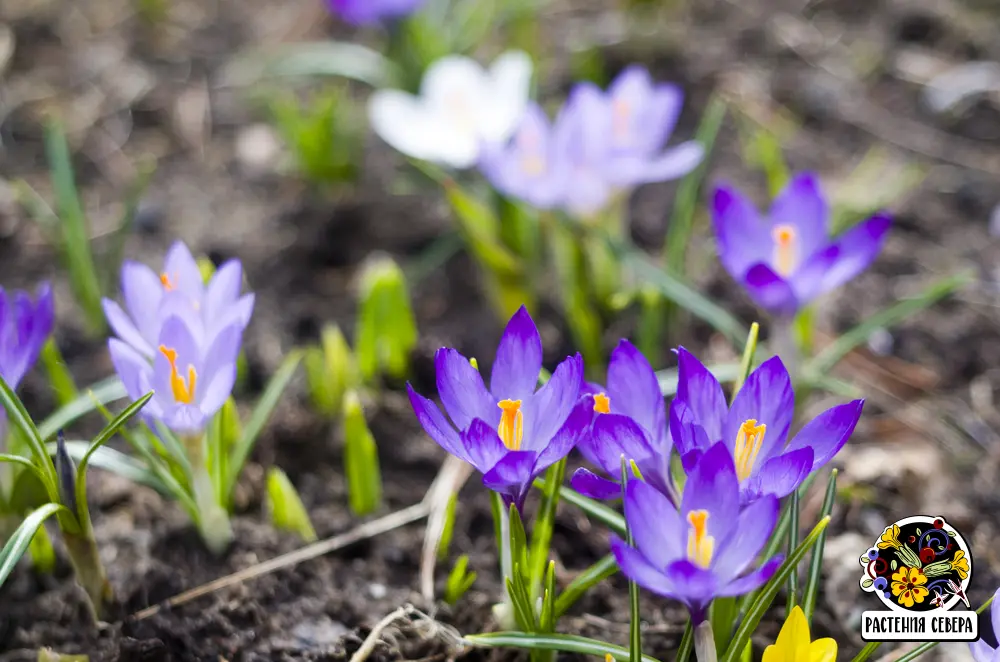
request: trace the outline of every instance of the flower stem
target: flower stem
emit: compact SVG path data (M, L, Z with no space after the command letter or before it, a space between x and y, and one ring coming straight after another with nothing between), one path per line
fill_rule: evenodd
M710 620L705 620L695 628L694 635L694 645L697 662L717 662L718 659L713 630Z
M770 345L773 352L778 355L790 374L793 385L798 389L800 381L800 372L802 364L802 358L798 343L795 338L794 327L794 319L790 317L782 317L774 320L771 329Z
M234 538L231 522L226 508L221 504L208 466L205 445L205 434L196 436L184 437L183 442L192 467L192 490L198 513L197 523L198 531L206 545L213 554L220 555L225 551Z
M510 521L507 509L500 507L500 556L503 585L503 602L501 606L501 611L497 615L501 627L506 630L516 629L513 604L507 585L507 580L513 576L513 567L510 536Z
M113 593L101 561L92 529L88 529L74 534L62 529L62 534L77 582L85 591L89 599L90 612L95 622L105 618L114 599Z

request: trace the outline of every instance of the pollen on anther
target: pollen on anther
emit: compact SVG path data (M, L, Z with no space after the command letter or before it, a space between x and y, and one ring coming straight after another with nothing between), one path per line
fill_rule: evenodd
M594 396L594 411L598 413L610 413L610 398L604 393L599 393Z

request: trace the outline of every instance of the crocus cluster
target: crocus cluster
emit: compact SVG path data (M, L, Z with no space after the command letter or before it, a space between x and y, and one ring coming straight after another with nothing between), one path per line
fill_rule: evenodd
M575 448L604 475L581 468L573 474L572 487L590 497L605 499L624 497L624 515L635 546L613 538L612 549L623 573L647 589L686 604L696 625L703 620L713 598L744 594L766 583L781 562L780 557L754 562L776 525L780 498L792 493L811 472L827 464L852 434L864 406L861 400L833 407L811 421L787 444L795 404L788 372L778 357L767 360L749 375L729 407L719 382L702 363L683 348L679 348L679 387L668 413L653 368L637 349L624 339L613 351L605 386L583 382L583 364L579 355L563 360L545 385L536 390L543 358L540 334L523 306L509 323L499 344L488 389L476 367L457 351L443 347L436 355L437 388L448 419L434 403L409 388L410 401L425 431L448 452L468 462L484 474L484 484L521 508L531 483L543 471ZM679 490L670 468L677 457L687 477ZM629 479L621 486L623 462Z
M649 73L640 66L631 66L618 75L606 92L589 82L577 84L552 123L537 104L529 105L513 137L505 143L491 145L484 150L480 165L482 171L496 189L505 195L522 200L540 209L561 209L577 217L587 217L603 211L615 197L640 184L670 180L685 175L701 162L705 152L699 143L689 142L670 148L664 147L674 128L682 107L683 93L676 85L654 83Z
M759 306L778 316L789 317L818 297L844 284L865 270L880 252L891 223L889 216L880 213L860 223L837 237L830 237L830 207L814 174L805 173L794 177L777 197L766 215L760 214L749 199L729 185L719 186L715 191L712 212L720 260L732 277L740 283Z
M348 23L359 26L364 26L376 24L390 20L403 18L416 11L424 4L427 0L328 0L330 8L339 18Z
M222 264L206 285L198 264L187 247L176 241L168 251L159 275L146 265L129 261L123 263L121 283L124 308L109 299L102 302L108 321L117 337L109 340L111 358L129 396L134 400L152 390L155 394L142 411L147 420L159 421L178 434L194 437L203 431L209 418L221 408L230 394L236 380L236 363L244 332L253 311L254 298L252 294L241 295L242 269L240 262L234 259Z

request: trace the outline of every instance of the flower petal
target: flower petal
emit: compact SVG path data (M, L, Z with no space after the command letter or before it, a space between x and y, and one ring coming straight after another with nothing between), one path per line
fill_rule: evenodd
M839 256L834 266L827 271L823 279L822 292L828 292L847 282L865 270L880 253L891 225L890 216L883 214L878 214L860 223L835 239L835 245L839 247Z
M114 367L125 388L126 392L132 400L137 400L144 395L142 375L145 374L147 383L151 380L152 369L148 361L132 347L118 339L113 338L108 341L109 352Z
M769 261L773 249L768 226L761 218L756 208L751 201L735 188L727 185L720 185L715 190L712 206L712 218L717 240L719 258L725 268L735 280L741 281L752 265Z
M642 480L629 480L626 489L624 512L627 523L635 545L653 565L664 568L677 559L685 557L685 550L687 526L680 518L676 509L660 491Z
M733 597L747 594L765 584L774 574L780 566L784 559L782 555L778 555L765 562L756 570L730 582L716 592L716 597Z
M764 263L756 263L748 269L742 280L749 296L757 305L777 316L792 316L798 309L800 304L791 285Z
M619 478L621 471L621 459L623 455L628 460L644 460L655 454L643 430L632 418L618 414L599 414L594 421L589 434L581 443L581 449L587 448L585 454L611 477Z
M447 452L471 464L464 447L458 434L438 408L433 402L417 393L408 383L407 390L411 405L419 422L427 434Z
M720 541L712 566L721 581L727 582L743 573L756 558L760 551L768 541L775 527L780 509L780 502L775 496L767 495L745 507L739 517L738 523L731 535Z
M666 422L665 403L654 371L646 358L634 345L623 338L612 352L608 369L607 380L608 392L612 401L612 407L619 412L628 416L645 429L658 452L669 453L670 449Z
M696 565L687 559L673 562L667 569L666 576L674 588L674 595L687 606L691 613L692 620L697 623L704 619L708 605L713 598L718 594L718 580L712 571Z
M479 418L495 426L499 424L501 411L486 389L478 370L471 365L470 361L453 348L440 348L435 355L436 382L440 398L445 410L458 429L466 429L474 418Z
M689 141L670 148L651 158L631 155L613 158L610 162L609 180L621 186L630 186L674 180L687 174L696 168L704 159L705 153L703 144L693 141Z
M524 113L529 101L533 64L529 54L519 50L511 50L500 55L492 63L489 74L490 88L490 96L479 117L479 137L488 142L500 142L509 138L517 127Z
M813 460L813 450L807 447L782 453L769 459L741 486L743 503L747 503L767 494L780 498L784 497L793 492L802 483L812 470Z
M838 650L837 642L831 638L822 638L811 642L808 648L809 662L836 662Z
M678 347L678 383L676 401L680 400L689 407L694 417L693 421L702 427L710 442L714 443L722 439L723 426L729 410L722 387L715 377L697 358L683 347Z
M735 398L724 427L724 440L730 452L734 452L736 438L740 427L746 421L752 419L766 426L764 438L756 458L755 466L759 467L778 450L785 446L794 411L794 394L789 373L779 357L775 356L763 363L749 375Z
M141 353L151 358L155 355L152 347L143 337L125 312L117 303L105 298L102 302L102 308L113 332L123 341L133 347Z
M173 288L199 302L203 297L205 289L204 282L198 263L186 245L181 241L175 241L168 250L164 259L163 273L169 278Z
M688 476L683 491L680 510L682 519L686 520L688 513L694 510L705 510L710 514L707 524L708 534L720 541L728 535L736 524L740 506L739 485L734 462L724 443L717 443L704 453Z
M519 505L536 474L536 466L537 453L530 451L510 451L498 460L493 467L484 473L483 480L483 485L496 492L510 496Z
M157 311L164 292L163 285L155 273L146 265L126 260L122 266L121 288L126 310L143 336L151 346L156 344L160 321Z
M613 534L610 541L611 550L619 567L624 575L644 588L659 595L667 597L674 597L675 586L665 575L665 569L655 568L642 553Z
M712 444L703 428L695 422L695 416L691 407L686 403L676 398L670 405L670 436L682 460L695 452L707 450ZM685 463L685 470L691 469Z
M811 448L813 452L811 471L818 469L830 461L849 439L854 430L863 410L864 400L857 400L831 408L819 415L802 428L785 450L787 452L803 448Z
M577 403L583 376L583 358L578 354L566 359L558 365L547 383L525 402L523 409L525 428L522 448L526 450L540 450L547 446L566 421Z
M822 192L818 178L814 173L805 172L794 176L774 200L769 213L769 218L773 227L784 225L794 228L797 254L803 258L813 254L828 242L829 206Z
M496 400L526 400L535 392L542 364L542 342L536 326L526 308L522 305L508 323L500 340L491 372L490 390Z
M539 472L567 456L572 449L583 439L589 436L589 429L593 419L593 406L591 397L586 397L578 401L563 425L558 430L547 445L539 451L537 466Z
M465 459L482 473L489 472L504 456L513 451L509 451L501 440L495 428L480 419L474 419L468 428L461 433L461 438Z
M775 642L765 650L762 662L794 662L801 660L812 662L812 658L809 655L810 639L809 626L804 614L800 607L796 606L787 616Z
M230 396L237 377L237 367L235 361L215 371L207 385L199 396L198 407L206 417L210 417L220 410Z
M572 489L589 498L600 500L608 500L620 498L622 494L621 485L616 482L603 478L584 468L578 468L571 477L570 485Z

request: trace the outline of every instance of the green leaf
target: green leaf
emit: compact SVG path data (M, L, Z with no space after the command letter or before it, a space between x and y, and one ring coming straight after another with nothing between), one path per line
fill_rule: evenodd
M166 497L176 498L174 492L159 478L157 474L142 463L128 455L107 446L96 449L91 455L89 461L89 465L114 473L135 483L149 487ZM90 443L83 441L66 441L66 451L74 461L79 462L89 449ZM50 452L55 453L55 443L48 444Z
M49 337L43 346L40 357L48 377L49 383L55 393L57 402L63 406L73 401L79 396L72 376L68 369L62 356L53 338Z
M709 616L715 640L716 651L722 651L726 650L733 632L733 628L739 613L737 597L725 597L712 600Z
M32 458L39 470L39 476L51 501L58 502L57 481L54 462L47 452L44 444L35 425L23 404L0 374L0 403L6 411L9 420L20 433L32 454Z
M36 571L42 574L52 574L55 569L57 559L53 545L46 529L43 525L37 528L29 546L29 554L31 557L33 565Z
M557 619L564 615L589 589L617 573L619 569L614 556L609 554L601 559L578 575L564 590L559 596L555 604L555 618Z
M39 435L43 440L47 440L55 436L58 430L66 428L81 417L97 409L95 401L103 405L124 398L127 394L121 381L118 377L114 376L94 384L83 393L79 394L70 402L66 403L48 417L38 424Z
M818 539L829 523L830 516L821 519L809 534L785 560L765 586L758 592L755 600L751 603L730 644L720 662L737 662L751 636L780 589Z
M524 567L515 562L513 568L512 576L506 579L506 585L514 612L515 621L520 629L525 632L538 632L538 621L524 582Z
M486 648L517 648L529 650L550 650L596 656L602 659L608 654L618 662L630 662L630 652L625 648L593 639L574 635L556 634L535 634L516 632L497 632L493 633L464 636L464 640L474 646ZM645 662L660 662L655 658L644 654L641 659Z
M224 492L227 497L226 502L228 504L240 474L255 444L293 376L302 356L301 351L296 350L289 353L266 387L243 430L243 434L230 452Z
M30 545L35 533L48 517L66 509L58 503L50 503L42 506L28 515L21 523L0 551L0 587L6 581L18 562Z
M830 371L852 350L866 341L876 329L888 328L925 309L973 281L973 276L969 273L962 273L939 280L916 297L901 301L871 316L850 330L840 336L805 365L803 371L807 378L814 381Z
M539 619L540 632L555 632L555 605L556 601L555 580L555 561L549 561L544 578L544 589L541 596L542 604L541 613Z
M687 662L694 650L694 631L690 617L684 629L681 640L678 647L678 653L675 662Z
M757 347L759 331L759 324L755 321L751 326L744 348L740 364L740 369L736 379L733 382L733 386L730 404L735 401L736 396L750 373Z
M528 550L527 535L519 512L515 504L511 503L508 512L511 557L513 566L518 567L523 571L527 567L528 555ZM534 603L529 600L527 604L531 605ZM532 607L531 612L535 611Z
M228 495L224 492L230 452L242 435L242 428L237 406L234 399L231 395L212 419L207 430L207 452L206 463L216 494L216 500L220 503L228 506L229 502Z
M105 331L106 323L101 303L102 293L92 251L89 223L78 194L68 145L61 126L56 121L49 121L46 125L44 135L45 148L50 169L50 175L56 198L56 211L60 221L61 239L61 251L70 275L69 279L77 299L94 333L99 334Z
M370 260L362 269L358 318L355 336L355 352L360 373L366 382L371 382L380 374L398 380L405 379L409 373L410 357L419 337L404 273L390 257L383 256Z
M558 486L563 484L565 477L566 459L564 458L547 469L546 475L546 487L542 492L540 504L537 511L532 531L530 557L531 561L530 584L532 602L536 601L541 595L544 576L549 565L549 553L555 522L556 512L559 500Z
M818 539L812 554L809 571L803 594L803 610L807 620L811 625L820 586L824 549L827 532L824 530ZM836 488L838 469L832 469L829 479L820 516L826 517L831 515L836 496Z
M313 542L317 540L317 536L306 510L294 486L284 472L279 467L271 467L268 471L266 480L267 488L267 509L273 524L277 529L295 533L307 542Z
M799 492L795 489L789 497L789 518L788 543L787 547L789 555L794 551L798 543L798 539L800 523ZM798 601L798 572L796 568L788 577L787 600L786 613L790 613L796 605Z
M461 555L457 560L447 580L444 596L444 601L448 604L454 606L458 601L471 587L474 583L477 577L475 572L468 572L468 555Z
M641 628L641 618L639 600L639 588L637 583L630 578L628 582L630 603L630 613L629 642L630 662L641 662L642 655ZM621 459L621 487L623 500L625 504L626 490L632 471L635 467L634 462L630 462L623 453ZM631 529L628 524L626 511L626 541L630 547L635 545Z
M367 425L359 397L354 391L350 391L345 398L343 422L344 445L344 463L350 507L354 515L365 515L375 511L381 505L382 495L382 482L377 445Z
M601 503L584 496L566 486L560 486L560 499L577 507L589 517L603 524L616 533L623 536L626 534L626 526L624 518L617 512ZM544 479L537 479L534 484L543 489L545 484Z
M323 77L332 76L352 79L379 88L389 86L398 76L395 65L379 52L360 44L332 41L302 42L273 49L266 53L254 52L248 55L242 55L231 64L226 73L226 77L231 84L251 86L268 77Z
M523 268L521 262L500 240L500 220L493 211L479 200L464 191L452 179L447 179L442 182L446 196L451 206L465 240L476 257L491 271L501 276L521 275Z
M123 425L139 413L142 408L153 397L153 391L146 394L131 404L123 411L97 435L79 461L76 472L76 488L75 501L78 510L75 514L85 531L89 530L90 524L89 510L87 506L86 475L87 466L93 454L113 437Z

